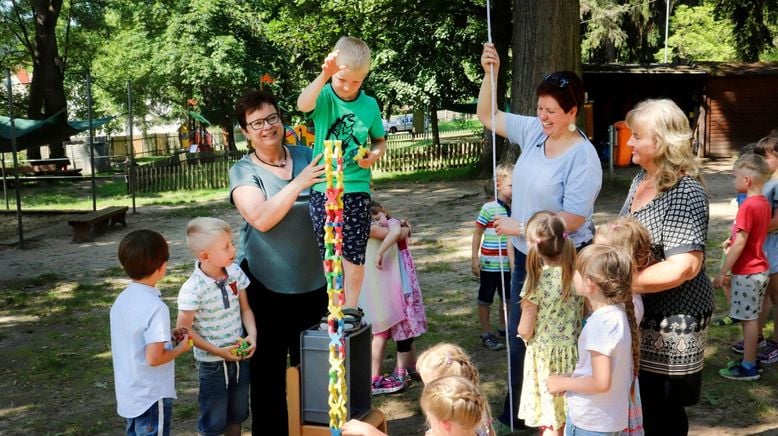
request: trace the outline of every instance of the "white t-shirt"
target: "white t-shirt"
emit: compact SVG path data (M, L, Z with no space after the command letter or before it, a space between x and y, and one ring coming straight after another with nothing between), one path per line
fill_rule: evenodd
M610 390L599 394L584 394L572 392L567 393L568 414L571 421L575 426L588 431L607 432L621 431L628 426L628 414L629 394L633 369L631 347L631 335L627 317L622 304L602 307L596 310L588 319L579 338L578 345L579 359L572 377L586 377L592 375L591 350L609 356L612 380Z
M237 264L232 264L226 268L227 276L225 286L229 308L225 308L225 304L222 293L215 280L203 273L199 266L199 262L196 262L194 272L181 288L178 297L178 310L195 311L192 328L200 336L212 344L220 348L235 344L243 333L239 297L239 292L244 292L250 283L249 279ZM214 355L194 346L194 355L196 360L209 362L222 361L221 357Z
M146 345L163 342L166 349L172 349L169 309L161 299L159 290L133 281L116 299L110 310L110 322L111 346L118 415L127 418L134 418L142 414L161 398L176 398L174 379L175 372L174 361L154 367L148 364L146 358Z

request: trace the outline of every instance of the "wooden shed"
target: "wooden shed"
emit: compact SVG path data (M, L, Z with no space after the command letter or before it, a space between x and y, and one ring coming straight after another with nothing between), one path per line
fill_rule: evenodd
M747 144L756 141L778 127L778 62L745 64L739 63L699 62L687 65L585 65L583 69L583 79L593 105L595 145L607 142L607 126L623 119L628 111L638 102L647 98L669 98L675 101L688 116L695 133L695 142L699 147L699 154L712 157L731 156Z
M698 140L704 147L705 155L715 157L730 156L749 143L754 142L767 135L773 129L778 128L778 62L742 64L730 63L713 63L701 62L697 64L707 72L706 79L705 96L697 125Z

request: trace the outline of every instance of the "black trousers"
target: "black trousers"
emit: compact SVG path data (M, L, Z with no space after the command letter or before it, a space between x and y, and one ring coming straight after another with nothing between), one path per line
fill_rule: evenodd
M643 422L646 436L659 435L666 436L687 436L689 425L685 407L697 403L700 397L702 372L681 376L671 376L643 371L639 372L640 391L643 415Z
M288 429L286 399L286 376L287 362L292 366L300 365L300 332L320 323L321 318L327 314L327 298L326 287L302 294L281 294L269 290L252 275L245 262L240 265L252 281L247 290L249 303L254 313L258 333L257 350L250 361L251 377L251 397L252 435L288 435Z

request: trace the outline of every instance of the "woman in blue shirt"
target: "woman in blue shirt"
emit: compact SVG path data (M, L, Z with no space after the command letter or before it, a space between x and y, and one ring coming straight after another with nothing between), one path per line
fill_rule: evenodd
M543 210L553 211L564 219L569 236L578 250L592 241L592 216L594 204L602 183L601 164L595 148L584 134L575 125L576 118L584 103L584 85L575 73L564 71L546 75L536 91L538 99L536 116L525 116L503 112L492 107L490 67L497 73L500 61L493 44L486 43L480 60L485 73L478 100L477 115L485 127L520 147L521 153L514 166L513 177L512 217L497 217L495 224L498 233L512 236L515 258L511 287L509 324L507 336L510 343L511 378L514 404L512 411L506 396L504 411L499 417L500 423L507 425L511 422L511 414L516 419L523 376L524 344L515 334L520 320L520 294L526 273L525 268L527 245L524 235L524 225L534 213Z

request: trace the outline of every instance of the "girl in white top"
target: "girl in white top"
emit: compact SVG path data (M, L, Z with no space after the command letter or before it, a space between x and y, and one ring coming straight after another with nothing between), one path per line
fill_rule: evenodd
M631 255L621 249L595 243L581 250L576 261L576 270L574 281L577 293L585 297L591 306L592 313L584 327L578 342L578 363L571 377L561 376L552 376L547 379L548 390L552 393L566 393L568 405L568 418L564 434L573 434L581 430L606 435L617 435L628 426L628 411L630 387L634 372L639 363L639 339L631 295L631 280L634 267Z

